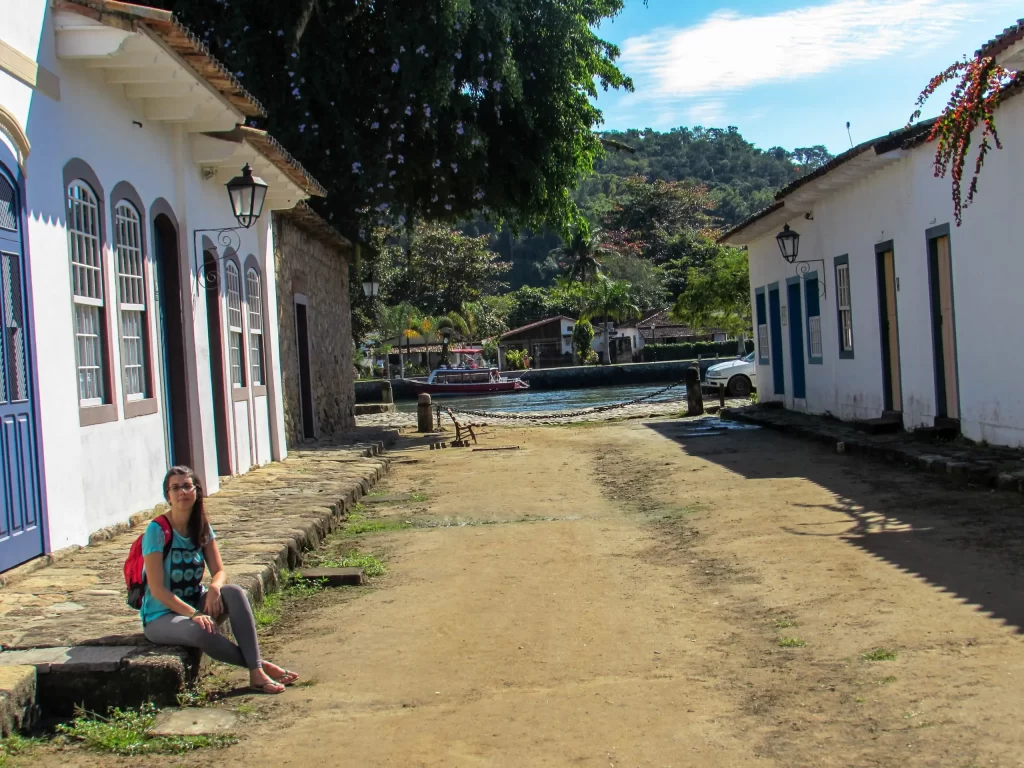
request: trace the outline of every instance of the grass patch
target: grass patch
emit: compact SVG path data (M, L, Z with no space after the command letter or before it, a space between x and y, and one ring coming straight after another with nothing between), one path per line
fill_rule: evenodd
M411 498L409 499L413 502L420 503L426 502L429 498L428 495L421 492L414 492L410 494Z
M775 621L774 625L777 629L781 629L792 628L799 626L798 622L796 620L789 618L782 618Z
M341 532L342 537L352 537L369 534L403 530L413 527L409 521L395 520L371 520L359 515L359 520L352 516Z
M884 661L894 661L897 657L897 653L895 650L884 648L877 648L864 653L861 657L864 661L875 661L879 662Z
M39 739L26 737L16 734L12 734L5 738L0 738L0 768L7 768L11 765L8 758L25 755L34 747L40 743Z
M361 567L368 577L377 577L386 573L386 567L380 559L372 555L352 551L342 555L333 557L327 556L317 558L318 567L334 568L353 567Z
M282 588L265 596L261 605L254 610L254 618L258 628L265 628L270 626L280 617L284 602L291 600L307 599L323 591L326 585L326 580L311 581L298 578L297 574L289 571L281 571L281 578Z
M57 725L59 733L91 750L125 756L132 756L148 754L182 754L199 749L225 747L238 741L235 737L226 735L201 736L151 737L146 734L154 723L158 710L151 704L145 704L137 710L110 709L107 718L81 709L76 710L76 717L71 723Z
M778 639L778 647L787 648L800 648L806 646L806 641L802 639L790 637L782 637Z
M243 715L248 715L255 714L257 711L255 705L248 703L244 703L237 706L235 710L238 714Z
M182 708L194 708L207 706L210 702L208 692L196 686L192 686L177 695L178 706Z

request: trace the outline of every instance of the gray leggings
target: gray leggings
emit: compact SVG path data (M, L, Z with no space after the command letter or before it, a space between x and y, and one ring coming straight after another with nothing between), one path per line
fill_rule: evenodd
M228 584L220 589L223 608L229 619L232 633L237 641L237 645L218 632L210 633L188 617L171 613L158 617L144 627L144 636L154 644L196 647L217 661L254 670L260 667L261 661L253 615L246 595L240 586ZM200 609L206 604L204 596Z

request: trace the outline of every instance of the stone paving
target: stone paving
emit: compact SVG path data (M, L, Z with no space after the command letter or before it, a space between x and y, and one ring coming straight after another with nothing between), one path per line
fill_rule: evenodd
M189 658L181 649L155 649L144 641L137 612L125 605L123 563L132 542L142 531L142 520L134 528L84 548L55 564L29 573L0 587L0 668L30 665L40 674L40 696L54 672L108 673L134 670L133 685L179 685L188 674ZM387 472L391 461L383 456L381 442L316 447L295 451L285 460L224 481L221 491L206 500L230 581L243 587L257 605L276 584L279 570L299 566L303 551L317 546L355 503ZM394 434L377 431L373 435L393 442Z
M722 417L770 428L823 443L846 453L859 453L937 473L965 483L1024 493L1024 450L977 445L964 440L937 441L924 439L911 433L868 434L849 423L823 417L799 413L775 407L747 406L723 410Z

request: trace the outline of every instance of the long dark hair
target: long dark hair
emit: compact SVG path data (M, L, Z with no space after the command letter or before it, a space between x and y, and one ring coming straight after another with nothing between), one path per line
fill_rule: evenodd
M172 478L180 476L188 478L196 488L196 495L188 523L188 535L195 547L200 548L204 547L209 543L211 536L211 529L204 505L204 493L200 481L191 468L181 465L169 469L163 481L163 496L169 502L169 487Z

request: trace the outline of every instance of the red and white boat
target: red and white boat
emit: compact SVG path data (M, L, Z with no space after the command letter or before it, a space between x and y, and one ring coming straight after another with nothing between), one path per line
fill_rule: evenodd
M426 382L412 381L417 394L427 393L433 396L461 396L478 394L485 395L525 391L530 387L527 383L518 379L511 379L501 376L497 368L441 368L433 371Z

